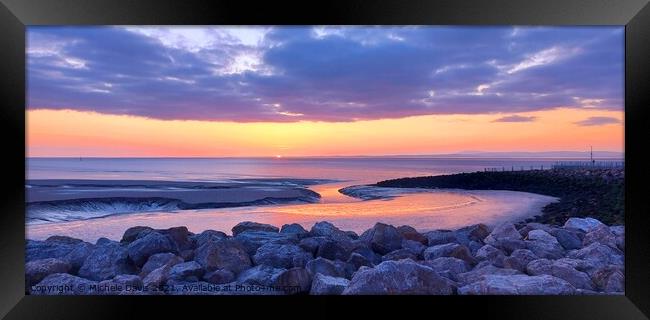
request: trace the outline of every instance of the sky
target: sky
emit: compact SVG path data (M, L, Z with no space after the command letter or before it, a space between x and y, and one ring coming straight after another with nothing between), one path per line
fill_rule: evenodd
M27 32L27 156L300 156L423 154L453 153L468 150L493 151L530 151L585 150L592 144L596 150L623 151L624 27L462 27L456 26L344 27L233 27L171 26L53 27L29 26Z

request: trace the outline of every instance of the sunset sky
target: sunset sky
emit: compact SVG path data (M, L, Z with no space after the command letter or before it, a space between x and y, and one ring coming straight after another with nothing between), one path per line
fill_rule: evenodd
M27 156L108 156L112 157L173 156L297 156L435 154L470 150L491 151L534 151L585 150L592 144L596 150L623 151L624 27L159 27L27 27Z

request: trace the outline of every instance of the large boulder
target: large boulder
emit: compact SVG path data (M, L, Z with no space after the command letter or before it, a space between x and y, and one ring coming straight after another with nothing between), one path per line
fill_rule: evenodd
M599 227L605 225L597 219L591 218L578 218L574 217L570 218L565 222L564 227L565 228L577 229L587 233L592 231Z
M570 264L559 261L553 261L546 259L532 260L527 266L526 270L528 274L534 276L547 274L562 279L570 283L576 288L590 290L594 289L593 284L588 274L577 270Z
M133 226L135 227L128 228L124 233L120 242L125 243L130 243L134 241L142 235L143 235L149 232L153 231L153 228L145 226Z
M313 275L320 274L333 277L346 277L346 271L344 266L340 264L337 264L331 260L320 257L316 257L318 258L311 260L306 264L305 268Z
M175 244L169 237L154 231L152 231L130 243L127 248L129 258L138 266L142 266L152 254L164 252L178 252Z
M165 289L164 285L168 281L172 266L166 264L148 273L143 279L143 285L147 290L154 291L161 291Z
M279 268L304 267L307 262L313 258L312 254L303 250L298 245L269 243L260 247L252 258L253 262L257 265L263 264Z
M195 244L197 248L201 246L207 242L213 242L228 238L228 236L224 232L212 230L206 230L198 234L190 236L190 238Z
M299 236L300 237L304 236L309 232L303 228L302 225L295 223L291 223L293 224L286 224L281 227L280 232L281 233L295 234Z
M525 240L526 248L531 251L537 256L541 258L556 259L562 258L564 256L565 252L562 246L556 240L552 241L542 240ZM540 230L538 231L545 232Z
M428 246L432 246L450 243L457 242L456 233L450 230L434 230L436 231L431 231L424 233L428 240Z
M515 240L519 240L523 238L512 223L507 222L499 225L495 227L492 231L484 240L485 243L495 246L495 243L500 240L506 239Z
M98 282L71 275L66 273L55 273L47 276L30 290L30 294L35 295L85 295L94 294L94 290L92 288L98 284Z
M516 250L521 249L526 249L526 245L525 241L517 239L504 238L493 241L489 244L503 251L507 255L509 255Z
M375 252L384 255L390 252L401 248L402 236L394 226L381 223L376 223L373 228L369 229L360 236L360 240L367 242Z
M252 256L256 253L257 249L263 245L268 243L285 244L293 244L297 243L297 236L294 234L263 231L249 230L238 234L234 239L241 243L245 249L248 254Z
M504 267L506 268L515 269L522 272L525 272L527 266L531 261L539 259L532 251L525 249L518 249L514 251L513 250L512 254L504 259Z
M209 242L196 249L194 259L207 271L213 271L219 269L225 269L231 271L236 274L252 266L251 260L243 245L237 241L232 239L224 239L214 242Z
M413 261L418 260L418 256L414 254L411 250L405 249L398 249L387 254L382 257L382 261L397 260L408 259L415 260Z
M567 282L561 279L547 275L538 276L518 275L511 275L507 276L497 275L485 275L478 281L459 288L457 294L466 295L567 295L575 293L575 288Z
M90 255L85 260L83 264L80 268L78 274L82 277L93 280L100 281L109 279L121 274L133 274L137 270L130 260L127 249L117 243L106 243L108 244L96 246Z
M25 250L25 261L27 262L40 259L53 258L68 262L71 266L70 273L77 273L79 269L89 255L91 254L95 247L95 245L74 238L57 236L53 236L44 241L27 240Z
M405 239L402 242L402 248L408 250L413 254L419 258L421 258L424 251L427 247L425 244L424 246L421 242Z
M452 280L457 281L457 275L469 271L471 267L468 263L463 260L457 258L451 257L441 257L435 259L422 262L426 266L430 267L441 275L446 277Z
M99 282L96 288L96 293L104 295L129 294L134 294L135 292L142 291L143 285L143 281L139 276L135 275L118 275L112 279Z
M287 269L281 268L277 268L267 265L259 265L252 268L246 270L242 272L237 276L236 283L241 284L245 284L265 286L270 286L275 284L277 277Z
M169 278L176 280L194 281L199 281L205 272L203 268L198 262L194 261L188 261L190 262L185 262L174 265L170 270Z
M438 245L427 248L423 253L424 260L433 260L437 258L444 257L454 257L465 261L470 264L475 264L476 260L471 254L470 250L466 246L454 243L448 243L446 244Z
M70 264L62 260L53 258L47 258L43 259L30 261L25 264L25 280L26 288L29 288L42 280L47 276L51 274L58 273L68 273L72 268Z
M332 240L324 236L317 236L315 237L310 237L300 240L299 245L304 250L313 254L313 255L317 255L317 252L322 243L327 242L325 241L330 241Z
M514 269L498 268L488 263L482 266L478 265L470 271L464 273L460 273L456 275L457 281L462 284L467 284L479 281L483 276L488 275L499 275L508 276L512 275L523 274L519 271Z
M279 228L269 224L265 224L248 221L244 221L239 223L232 228L232 232L233 236L237 236L237 235L246 231L256 231L275 232L279 232Z
M172 227L172 228L156 230L155 231L168 237L176 247L176 251L181 252L185 250L189 250L193 249L195 244L191 237L193 234L184 226L179 227Z
M406 225L405 225L397 227L398 234L399 233L403 239L409 240L411 241L415 241L424 245L428 245L428 238L424 235L420 233L414 228L410 226Z
M599 268L592 272L592 279L598 289L608 293L617 293L624 292L625 286L625 278L623 268L618 266L611 265Z
M152 271L163 266L164 265L168 264L172 266L183 262L183 259L176 255L172 253L158 253L150 256L147 261L143 266L140 271L140 276L144 278Z
M348 286L342 293L347 295L358 294L367 295L380 294L420 294L449 295L454 293L454 288L448 280L438 275L438 273L431 268L417 263L411 260L402 260L398 261L386 261L373 268L362 268L355 273Z
M582 241L575 231L559 228L552 230L550 234L553 235L560 244L565 250L571 250L578 249L582 247Z
M205 273L202 278L205 281L212 284L222 284L229 283L235 280L235 276L233 272L232 272L228 270L221 269L223 270L217 270L210 272Z
M330 238L339 241L345 241L352 240L346 232L339 229L331 223L324 221L315 223L312 227L309 232L309 237L317 237L321 236Z
M281 289L286 293L289 294L308 293L311 288L312 278L310 273L305 269L301 267L296 267L287 270L280 273L276 279L275 285Z
M332 260L341 260L343 261L348 259L350 255L350 242L337 241L328 239L321 243L316 253L316 256L323 257Z
M338 277L334 277L318 273L313 276L313 278L310 290L310 295L338 295L342 294L345 288L349 285L350 281L344 278Z
M591 262L596 265L603 266L611 264L618 265L624 265L624 260L623 253L606 245L595 242L581 249L577 250L570 251L567 255L568 258L576 259L587 260Z
M587 246L593 243L599 243L610 247L618 250L618 238L611 230L609 226L602 225L595 228L591 231L586 233L584 236L582 245Z
M498 267L504 267L504 261L506 257L502 251L490 245L485 245L478 249L475 255L476 259L479 261L487 260L492 264Z
M490 234L490 230L488 226L484 224L476 224L470 226L464 227L455 231L456 237L460 243L467 245L470 241L474 241L481 242Z

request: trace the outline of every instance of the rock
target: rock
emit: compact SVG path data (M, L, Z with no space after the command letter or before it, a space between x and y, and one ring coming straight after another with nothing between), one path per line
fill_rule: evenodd
M195 261L191 261L187 262L176 264L171 268L169 276L170 279L179 280L197 281L204 275L205 271L201 265Z
M170 238L157 232L152 231L130 243L127 248L129 258L134 262L136 266L142 266L152 254L165 252L177 252L175 244L170 239Z
M332 240L327 239L327 240L321 243L317 251L316 256L323 257L332 260L340 260L344 261L348 259L350 255L350 251L345 247L344 248L344 243Z
M381 223L376 223L373 228L368 230L361 235L360 239L368 243L373 250L378 253L384 255L390 252L401 248L402 237L394 226Z
M72 272L76 272L84 262L86 258L94 248L94 245L84 242L78 242L77 239L66 237L50 237L50 241L41 241L27 240L25 247L25 262L36 260L50 258L55 258L70 263L72 267Z
M307 263L305 268L313 275L320 274L333 277L345 277L346 273L345 269L341 267L336 265L335 263L330 260L321 257L317 257L316 259L311 260Z
M564 224L564 228L568 228L577 229L583 231L587 233L594 230L600 226L605 225L597 219L589 218L577 218L573 217L568 219Z
M478 265L472 270L464 273L460 273L456 275L457 281L463 284L467 284L479 281L483 276L490 275L498 275L507 276L523 274L517 270L513 269L498 268L488 263L483 266Z
M556 238L547 232L543 230L536 229L529 232L528 232L526 241L527 240L536 241L542 241L552 243L559 243Z
M344 278L328 276L318 273L313 276L312 284L310 290L310 295L338 295L342 294L345 288L349 285L350 281Z
M364 241L363 245L359 246L358 246L352 250L352 253L356 253L361 255L365 257L367 259L374 264L379 264L382 260L382 256L373 251Z
M624 292L625 284L624 285L625 280L624 273L621 267L611 265L599 268L592 273L592 278L591 278L599 290L610 293L617 292Z
M588 275L575 269L572 265L558 261L551 261L547 259L539 259L530 262L527 267L526 270L528 274L534 276L547 274L562 279L568 282L576 288L590 290L594 290L592 282Z
M257 265L263 264L279 268L304 267L307 262L314 258L311 254L303 250L298 245L268 243L260 247L252 258L252 261Z
M599 266L603 266L611 264L618 265L624 265L624 258L621 252L608 246L598 243L593 243L588 246L581 249L572 251L568 253L567 257L575 259L588 260L595 264Z
M251 230L238 234L234 239L242 244L249 255L254 255L258 248L267 243L286 244L293 244L297 243L297 237L295 234L281 233L276 232L258 231Z
M166 264L150 272L143 280L143 286L149 290L153 290L162 291L166 282L168 281L172 266Z
M85 242L81 242L74 245L73 246L71 251L60 259L70 264L71 268L69 273L73 274L77 274L79 270L87 258L92 253L95 248L95 245Z
M122 243L130 243L134 241L138 238L141 233L145 234L146 233L153 231L153 228L152 228L145 226L137 226L129 228L124 232L124 233L121 240L119 241Z
M475 241L479 242L484 240L490 233L489 227L484 224L476 224L474 225L468 226L455 231L456 236L460 242L464 244L470 241Z
M271 266L265 265L260 265L243 271L237 276L236 283L241 284L248 284L264 286L270 286L275 284L277 277L287 269L281 268L275 268Z
M48 237L44 242L60 244L73 245L78 244L83 242L83 241L79 239L66 236L56 235L55 235Z
M565 250L571 250L578 249L582 247L582 241L575 232L570 231L565 229L558 228L551 231L551 233Z
M489 244L501 250L507 255L509 255L513 252L518 249L526 249L526 243L522 240L503 238L505 239L501 239L494 241L493 241Z
M222 284L229 283L236 279L234 273L228 270L214 270L216 271L209 272L204 274L202 279L209 283L214 284Z
M423 253L424 260L433 260L440 257L454 257L465 261L470 264L475 264L476 260L472 256L469 250L466 246L454 243L450 243L446 244L438 245L427 248Z
M504 253L498 249L490 245L486 245L477 250L475 257L478 261L487 260L492 264L498 267L504 267L504 263L505 257Z
M357 240L359 239L359 235L353 231L345 231L345 233L349 238L353 240Z
M42 280L47 276L51 274L60 273L68 273L72 268L70 264L66 262L59 259L51 258L47 258L45 259L35 260L25 263L25 282L26 288L29 288Z
M113 295L125 293L132 293L138 291L142 291L143 286L143 282L139 276L135 275L118 275L112 279L99 282L96 288L94 293L105 295Z
M414 241L420 243L424 245L428 245L428 238L422 234L418 232L417 231L416 229L408 225L398 226L397 229L398 233L400 234L402 238L407 240Z
M602 225L595 228L591 231L585 234L583 239L582 246L587 246L593 243L599 243L610 247L618 250L617 236L611 231L609 227L605 225Z
M352 253L347 261L347 263L351 265L354 271L358 270L358 269L363 266L372 267L375 265L365 257L357 253ZM396 259L394 260L398 260L400 259Z
M420 242L406 239L405 238L402 242L402 248L408 250L414 255L419 258L421 258L423 252L427 247L421 243Z
M243 232L252 230L253 231L275 232L275 233L279 232L279 228L268 224L263 224L249 221L245 221L239 223L232 228L232 232L233 236L236 236Z
M316 255L319 248L321 244L329 240L327 237L321 236L317 236L319 237L311 237L300 240L299 245L302 249L313 254L314 255Z
M85 260L78 272L79 276L92 280L100 281L110 279L121 274L132 274L136 272L136 269L129 260L128 251L117 243L108 243L110 244L96 246L89 256Z
M548 242L543 240L535 240L531 241L525 240L526 248L531 251L537 256L541 258L554 259L558 259L564 257L564 251L562 246L556 241L552 242Z
M525 272L527 266L531 261L539 259L532 251L525 249L518 249L514 251L513 250L512 254L504 259L504 267L506 268L515 269L522 272Z
M140 276L144 278L148 274L152 271L163 266L163 265L168 264L173 267L175 264L182 263L184 260L172 253L158 253L150 256L146 262L141 269Z
M437 274L432 268L421 265L411 260L401 260L399 261L386 261L373 268L363 268L356 272L343 293L347 295L354 294L423 294L448 295L454 293L454 288L449 281Z
M281 227L280 232L281 233L285 233L301 235L305 235L309 232L301 226L302 225L295 223L291 223L293 224L285 224Z
M391 252L383 256L381 260L385 261L393 260L410 259L415 261L418 260L417 255L413 254L410 250L406 249L400 249Z
M611 232L615 235L618 236L624 236L625 234L625 227L621 225L617 225L619 226L611 226L609 227Z
M207 271L213 271L219 269L225 269L231 271L236 274L252 266L251 260L242 244L235 240L231 239L225 239L215 242L209 242L204 244L195 251L195 260Z
M97 284L97 282L75 276L65 273L55 273L47 276L34 287L30 290L30 294L35 295L84 295L93 294L93 290L91 288Z
M458 294L465 295L566 295L575 293L575 288L570 284L564 280L547 275L538 276L518 275L511 275L507 276L497 275L485 275L481 280L462 287L458 289Z
M332 224L326 221L316 222L309 232L309 236L312 237L324 236L338 241L346 241L351 240L347 233L339 229Z
M457 274L468 272L470 268L469 264L463 260L457 258L451 257L441 257L432 260L428 260L423 262L423 264L431 268L440 274L449 278L457 282Z
M424 234L427 237L429 246L433 246L455 242L457 241L456 235L453 231L447 230L437 230L435 231L431 231Z
M484 239L484 243L492 245L496 247L495 243L499 240L506 239L517 240L521 240L522 238L521 234L520 234L512 223L507 222L501 224L494 228L494 230Z
M310 273L305 269L301 267L296 267L287 270L280 273L276 279L275 285L283 289L285 293L290 294L307 293L310 291L312 280Z
M216 241L228 238L228 237L224 232L212 230L206 230L198 234L189 237L193 242L194 240L195 245L197 248L208 242L213 241L211 242L216 242Z
M184 226L179 227L174 227L166 229L156 230L156 232L168 236L173 243L174 243L176 247L176 251L181 252L181 251L193 249L195 244L191 238L193 234Z

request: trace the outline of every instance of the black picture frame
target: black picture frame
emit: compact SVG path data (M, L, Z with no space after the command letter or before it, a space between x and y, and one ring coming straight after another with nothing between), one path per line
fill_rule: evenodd
M650 177L643 151L648 143L643 139L649 126L650 86L650 8L647 0L459 0L447 1L345 0L295 3L272 1L256 3L248 1L94 0L0 0L0 117L2 121L4 196L0 206L0 277L0 316L8 319L39 318L50 319L153 318L155 313L168 316L178 313L184 317L221 317L232 312L234 316L335 316L348 315L350 311L361 311L365 318L395 310L403 317L404 311L432 317L446 314L461 318L472 315L488 319L647 319L650 314L650 209L645 195ZM123 297L116 296L50 297L25 296L24 292L25 198L24 181L25 158L25 26L30 25L164 25L181 24L204 25L210 24L243 25L277 24L281 25L366 24L497 25L625 25L625 161L626 263L625 296L514 296L448 297L444 296L412 297ZM306 307L306 313L294 311Z

